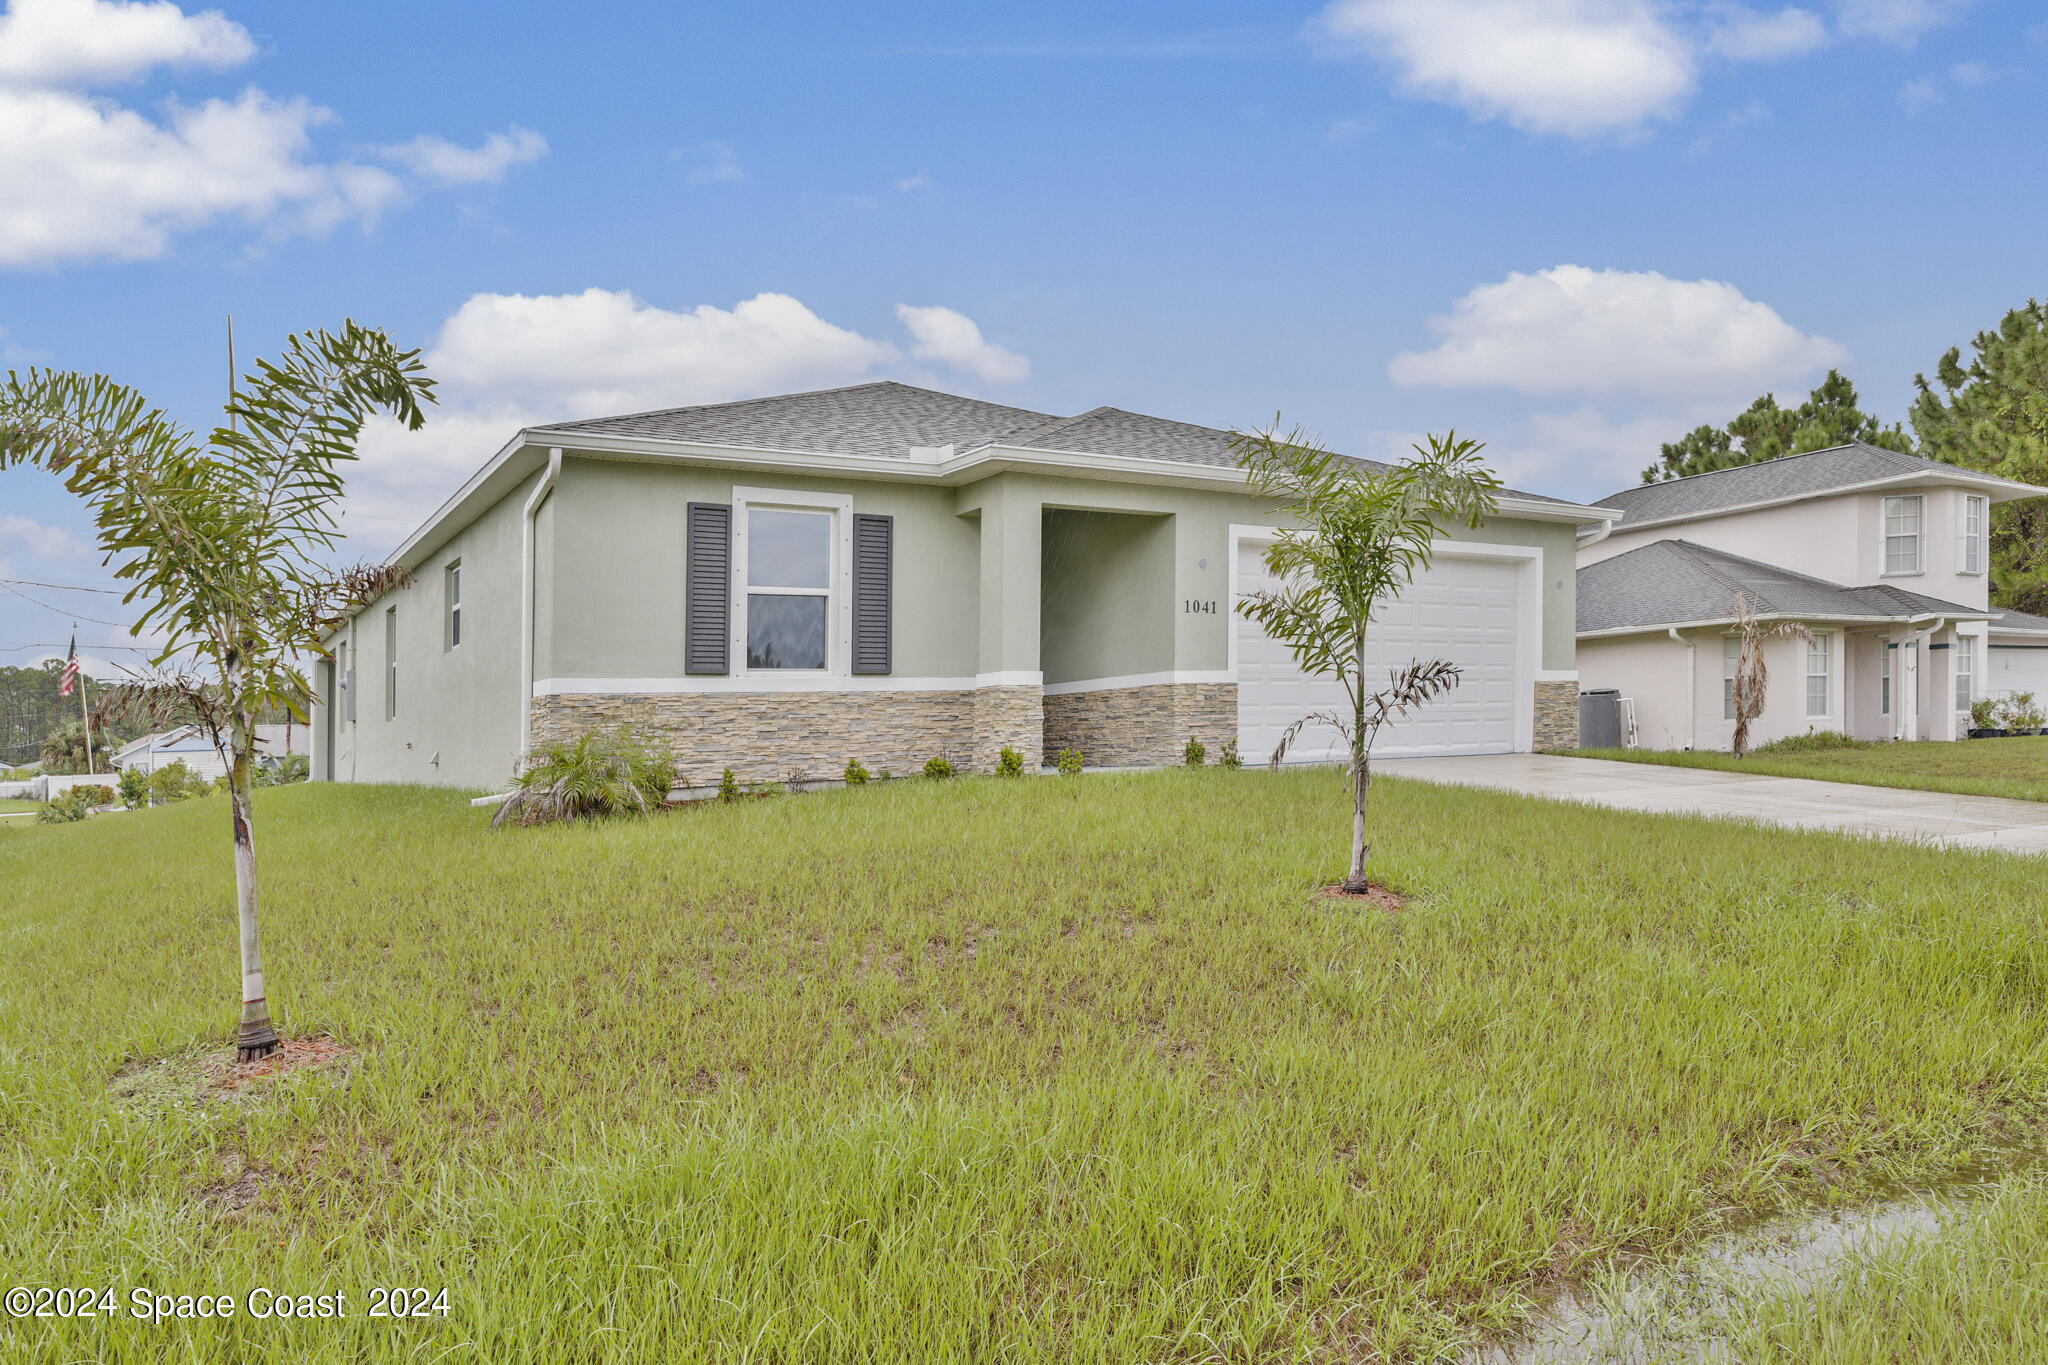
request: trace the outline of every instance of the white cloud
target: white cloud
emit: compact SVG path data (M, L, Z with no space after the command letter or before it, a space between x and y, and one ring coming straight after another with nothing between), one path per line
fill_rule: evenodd
M1827 30L1821 19L1809 10L1788 7L1773 14L1762 13L1738 4L1718 6L1711 15L1705 47L1714 54L1738 60L1771 60L1806 54L1827 43Z
M252 86L237 97L192 104L171 99L158 119L89 92L91 87L142 75L157 67L234 67L256 55L246 31L214 11L189 16L167 0L15 0L0 21L0 186L33 186L34 193L0 193L0 267L42 267L90 259L136 260L162 256L176 236L224 220L243 221L268 236L325 232L346 221L373 227L381 213L405 199L405 183L384 168L318 157L311 133L334 115L302 98L277 99ZM545 150L537 134L515 129L470 151L430 136L388 151L426 182L442 184L500 176L508 166Z
M1527 131L1583 138L1631 130L1675 112L1694 87L1694 57L1687 42L1650 0L1334 0L1320 15L1315 28L1338 47L1369 53L1399 70L1403 85L1414 93L1457 104L1481 119L1501 118Z
M0 20L0 82L22 86L89 85L131 79L161 65L231 68L251 59L256 48L245 30L215 10L189 16L167 0L151 3L126 3L121 0L13 0Z
M930 188L931 182L927 173L921 171L914 175L896 178L894 182L896 190L901 193L908 193Z
M1017 383L1029 377L1030 365L1027 358L986 341L974 321L957 311L941 306L898 305L896 315L914 338L912 353L917 358L934 361L991 383Z
M1326 132L1325 141L1331 145L1348 145L1373 132L1373 124L1369 121L1353 119L1344 119L1333 123Z
M403 194L398 179L375 167L309 161L310 131L330 116L303 100L277 101L252 88L232 102L212 100L195 107L173 106L167 123L157 124L126 108L64 92L0 90L0 184L36 185L37 194L0 196L0 265L31 266L94 258L129 260L160 256L174 235L231 216L278 231L323 231L350 219L368 226Z
M683 313L650 306L627 292L590 289L575 295L538 296L478 294L448 318L427 358L430 372L470 396L551 404L563 418L724 401L759 393L851 382L897 357L893 347L826 322L795 298L766 292L726 310L707 304Z
M91 547L71 529L39 522L27 517L13 514L0 514L0 555L23 554L37 560L56 560L88 555Z
M734 145L726 141L711 141L700 144L697 150L704 154L704 159L688 173L688 181L693 184L730 183L746 180L746 174L738 159Z
M435 135L422 135L407 143L383 148L380 154L427 182L444 186L498 183L512 166L534 162L547 153L548 143L539 133L515 125L505 133L492 133L476 148L466 148Z
M1563 265L1532 274L1512 273L1502 282L1477 287L1455 303L1451 314L1430 320L1441 341L1429 351L1401 353L1388 370L1402 387L1503 387L1524 393L1621 393L1696 398L1712 395L1750 397L1759 389L1841 363L1846 353L1838 343L1798 331L1767 305L1746 298L1734 285L1712 280L1680 281L1657 274Z
M1869 36L1908 45L1928 29L1951 22L1975 0L1836 0L1837 28L1846 36Z
M1925 109L1941 102L1943 97L1937 81L1930 77L1919 77L1908 80L1901 89L1900 100L1906 114L1910 117L1916 116Z

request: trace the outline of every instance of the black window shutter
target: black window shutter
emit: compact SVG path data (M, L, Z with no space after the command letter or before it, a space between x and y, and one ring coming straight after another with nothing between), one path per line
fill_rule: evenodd
M724 504L692 502L687 504L685 674L723 675L729 672L731 581L731 507Z
M859 675L885 675L891 673L893 517L857 513L853 518L853 642L852 673Z

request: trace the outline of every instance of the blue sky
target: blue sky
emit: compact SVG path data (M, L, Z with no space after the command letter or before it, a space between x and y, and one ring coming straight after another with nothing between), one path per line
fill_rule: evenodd
M351 549L380 555L524 422L895 377L1061 413L1105 403L1221 426L1299 420L1344 450L1382 456L1447 426L1482 438L1514 484L1592 498L1631 482L1661 441L1732 414L1765 388L1795 396L1838 363L1885 418L1903 418L1914 373L2047 285L2041 275L2044 12L1994 0L1810 0L1796 8L1644 0L1347 0L1321 4L750 6L189 5L10 0L0 31L0 360L109 372L195 425L211 424L225 384L222 318L231 312L245 363L294 329L354 316L428 349L447 401L418 438L373 431L351 488ZM0 579L103 585L82 511L45 477L0 475ZM0 662L27 662L79 627L96 660L120 659L114 599L23 587L57 611L0 591Z

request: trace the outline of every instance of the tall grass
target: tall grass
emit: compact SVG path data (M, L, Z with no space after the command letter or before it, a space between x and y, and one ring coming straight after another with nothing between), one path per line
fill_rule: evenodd
M1727 1208L1767 1209L1967 1160L2002 1115L2048 1098L2048 927L2040 862L1604 811L1390 780L1375 788L1375 870L1412 898L1401 913L1311 895L1342 874L1348 810L1340 776L1204 771L1013 782L912 783L680 811L637 822L487 833L484 815L442 791L314 785L258 792L272 1002L287 1033L329 1033L361 1054L346 1074L312 1072L227 1104L136 1103L108 1088L133 1063L223 1045L234 1020L235 947L217 807L198 802L0 840L0 1280L242 1293L259 1284L349 1295L357 1315L338 1323L0 1324L0 1357L137 1359L822 1360L1418 1359L1518 1318L1522 1289L1624 1246L1655 1252L1690 1238ZM362 1318L371 1285L449 1286L451 1314L406 1324Z

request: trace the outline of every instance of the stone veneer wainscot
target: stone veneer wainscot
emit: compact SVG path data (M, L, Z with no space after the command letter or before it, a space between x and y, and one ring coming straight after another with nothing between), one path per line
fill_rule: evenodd
M1579 683L1575 680L1539 681L1535 683L1533 748L1539 752L1574 749L1578 747Z
M1162 766L1182 763L1185 742L1192 736L1206 746L1208 762L1218 761L1223 745L1238 736L1237 691L1235 683L1181 683L1050 694L1044 698L1044 749L1054 758L1064 747L1078 749L1089 766Z

